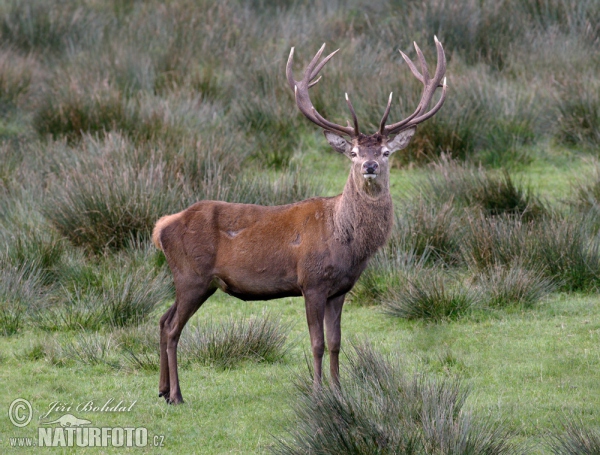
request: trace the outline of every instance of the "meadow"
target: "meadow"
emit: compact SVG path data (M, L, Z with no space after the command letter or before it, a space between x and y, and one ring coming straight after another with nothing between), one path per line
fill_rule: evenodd
M0 0L0 378L6 389L0 398L0 446L2 453L80 453L471 454L600 454L600 162L600 3L596 0L423 0L295 0L169 0ZM285 63L293 45L298 73L325 41L328 50L342 49L325 69L312 98L319 111L340 125L348 114L343 94L348 91L364 129L376 131L390 91L395 92L390 121L408 116L418 102L421 89L397 50L414 57L413 40L419 44L431 66L435 60L434 34L443 44L447 55L448 99L440 112L419 127L410 147L394 156L391 181L396 217L391 241L376 255L346 301L343 316L342 388L311 392L308 335L302 298L244 303L218 292L195 314L182 335L180 373L185 405L169 407L158 395L158 320L175 299L171 276L163 255L148 237L156 220L202 199L274 205L341 193L349 164L328 146L321 132L298 112L285 78ZM144 447L33 448L39 426L68 412L97 426L147 428L149 443ZM22 428L11 423L10 404L21 397L31 403L32 421ZM128 405L125 412L85 411L85 403L108 403Z

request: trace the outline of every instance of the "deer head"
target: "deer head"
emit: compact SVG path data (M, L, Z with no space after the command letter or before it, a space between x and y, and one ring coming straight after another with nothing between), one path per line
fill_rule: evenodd
M433 116L441 107L445 100L447 88L444 76L446 67L445 53L441 44L435 36L437 52L437 66L433 77L431 77L424 57L419 47L414 43L421 67L421 72L404 53L400 52L413 74L424 86L421 99L415 111L405 119L390 125L386 125L391 106L392 98L391 92L378 131L370 135L366 135L360 132L357 116L347 93L345 97L353 120L353 125L342 126L329 121L320 115L311 102L308 90L320 81L318 74L325 65L339 50L334 51L319 62L325 47L324 43L306 68L302 79L298 82L293 78L292 69L294 48L291 49L286 68L288 82L295 95L296 104L301 112L311 121L323 129L327 140L336 151L345 155L352 161L352 171L351 176L357 188L361 188L368 194L374 196L389 189L389 155L406 147L415 133L417 125ZM437 87L442 87L442 94L433 108L428 110Z

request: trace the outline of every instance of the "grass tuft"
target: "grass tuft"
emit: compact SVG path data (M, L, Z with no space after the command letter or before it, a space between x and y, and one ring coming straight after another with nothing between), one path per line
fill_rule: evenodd
M14 266L4 262L0 262L0 282L2 283L0 287L0 335L5 336L15 335L22 327L35 308L40 305L40 302L47 290L44 286L44 277L42 269L35 263L25 263L19 266Z
M182 337L181 349L182 355L187 361L207 365L213 365L219 368L231 368L245 361L262 362L275 362L281 360L285 354L289 327L274 316L266 314L266 316L243 319L239 319L216 323L210 320L199 324L187 331Z
M509 266L495 266L487 270L477 278L478 283L485 295L484 299L487 307L498 308L509 306L517 306L525 308L529 308L556 289L556 283L545 275L542 270L530 270L518 264L514 264Z
M553 454L558 455L595 455L600 453L600 432L597 428L593 429L585 426L582 422L574 417L570 417L565 419L562 423L562 429L556 428L552 433L548 435L546 445Z
M384 310L386 314L411 320L419 319L437 322L455 319L465 314L475 306L481 303L482 297L476 289L467 287L458 280L450 277L440 269L423 269L411 276L407 276L404 284L390 292L383 304Z
M434 172L428 173L425 181L420 187L424 198L429 202L437 205L441 205L450 201L457 207L478 209L489 215L499 215L503 214L516 215L526 219L538 218L546 214L547 210L541 200L535 195L531 189L519 183L515 183L507 171L498 174L467 163L459 163L444 155L434 166Z
M297 382L298 394L294 408L295 419L290 422L289 439L280 441L271 451L280 455L313 453L328 454L454 454L506 454L519 453L510 442L510 432L500 424L493 423L488 419L476 419L464 406L469 393L459 381L450 379L436 379L419 376L411 378L404 374L398 363L382 356L367 344L355 344L348 356L347 366L341 388L327 387L314 391L310 382L301 380Z

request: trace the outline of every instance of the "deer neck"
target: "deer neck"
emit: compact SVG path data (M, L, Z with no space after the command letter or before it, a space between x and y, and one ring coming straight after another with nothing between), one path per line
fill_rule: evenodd
M377 188L370 186L359 180L351 173L345 186L344 190L337 203L334 218L334 229L336 239L343 244L349 245L355 264L366 260L385 244L391 232L393 220L393 207L387 179L382 179L381 186ZM362 175L358 178L363 179Z

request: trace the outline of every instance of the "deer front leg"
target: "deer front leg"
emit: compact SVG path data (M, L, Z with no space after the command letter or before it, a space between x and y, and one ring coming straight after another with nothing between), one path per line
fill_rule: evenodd
M305 305L313 357L314 377L313 386L316 390L321 387L322 373L322 360L325 347L323 326L326 298L320 293L313 292L311 293L305 293Z
M342 309L345 298L345 294L328 300L325 307L325 312L324 319L326 328L327 340L327 344L330 356L330 372L333 385L339 387L339 355L341 344L341 319Z

